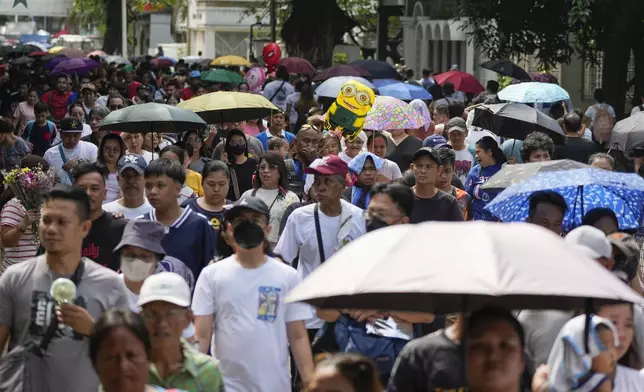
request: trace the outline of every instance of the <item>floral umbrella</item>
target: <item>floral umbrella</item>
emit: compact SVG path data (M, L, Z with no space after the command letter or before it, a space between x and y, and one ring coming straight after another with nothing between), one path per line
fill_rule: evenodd
M419 113L412 107L406 103L396 98L385 96L377 96L375 101L371 109L368 113L364 125L364 129L382 131L396 129L418 129L422 124L422 120Z

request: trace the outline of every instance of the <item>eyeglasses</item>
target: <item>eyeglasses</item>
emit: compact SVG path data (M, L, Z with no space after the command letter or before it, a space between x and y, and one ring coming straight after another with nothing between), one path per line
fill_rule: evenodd
M386 222L393 221L393 224L403 218L399 215L396 217L389 216L378 211L369 210L365 210L362 212L362 216L365 220L369 221L374 219L375 218L379 219Z
M270 164L263 164L258 166L258 171L269 171L273 170L278 169L278 166Z

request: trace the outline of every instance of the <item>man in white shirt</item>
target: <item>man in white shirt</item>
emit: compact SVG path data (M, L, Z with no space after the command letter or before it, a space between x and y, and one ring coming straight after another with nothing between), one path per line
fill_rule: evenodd
M200 351L205 354L210 346L214 324L215 354L219 358L227 392L270 392L291 390L289 374L289 347L302 379L306 384L313 371L313 363L309 339L303 322L312 316L312 309L306 304L284 302L289 293L300 281L295 270L281 262L266 255L267 237L271 229L269 222L269 209L261 199L251 196L236 203L226 214L226 235L235 255L210 265L203 269L197 281L192 304Z
M454 117L448 121L445 127L449 140L451 146L455 153L456 158L455 167L455 173L464 184L466 179L466 178L474 164L474 158L469 149L466 139L468 132L466 121L459 117Z
M126 219L133 219L152 211L153 208L144 195L144 189L145 183L144 178L144 174L147 164L144 158L133 154L121 156L117 164L118 170L117 180L123 197L112 202L104 204L102 207L104 211L122 213Z
M82 161L94 162L97 158L97 146L92 143L81 140L83 129L83 123L75 118L67 117L62 120L60 124L60 132L62 136L62 143L48 149L43 156L50 166L55 168L57 177L63 184L71 185L73 181L71 172Z

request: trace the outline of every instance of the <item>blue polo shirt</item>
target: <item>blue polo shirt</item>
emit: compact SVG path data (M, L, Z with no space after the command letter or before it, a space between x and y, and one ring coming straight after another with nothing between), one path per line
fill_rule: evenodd
M268 146L270 138L275 137L268 130L265 131L255 136L263 145L265 151L268 151ZM292 133L282 130L282 135L281 137L283 138L290 144L292 140L293 140L297 137Z
M207 218L202 215L197 213L187 207L178 219L168 228L162 241L162 245L167 255L178 259L184 263L192 272L196 281L201 271L214 257L216 246L216 240L215 232L211 227ZM145 214L140 218L156 221L156 215L154 209L150 212Z

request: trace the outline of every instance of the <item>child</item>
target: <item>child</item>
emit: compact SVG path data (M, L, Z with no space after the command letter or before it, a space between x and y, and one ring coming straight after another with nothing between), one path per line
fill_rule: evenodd
M612 377L615 372L617 359L616 348L619 344L619 339L617 329L610 320L595 315L591 315L588 340L588 351L585 346L585 327L586 315L581 315L567 322L561 330L555 342L548 361L548 378L549 390L558 392L569 391L612 391L613 387Z
M268 144L268 151L275 152L283 158L281 159L286 159L288 155L289 147L289 143L285 139L281 138L274 137L269 139Z
M443 168L442 173L437 177L436 186L438 189L451 195L457 199L465 220L471 220L472 218L469 213L471 206L472 199L467 192L452 185L452 181L455 172L456 156L454 150L447 147L443 147L437 149Z
M48 120L50 114L48 105L42 102L39 102L34 105L34 112L36 119L27 122L22 138L31 146L33 155L43 156L46 151L52 146L57 134L57 129L54 123Z

